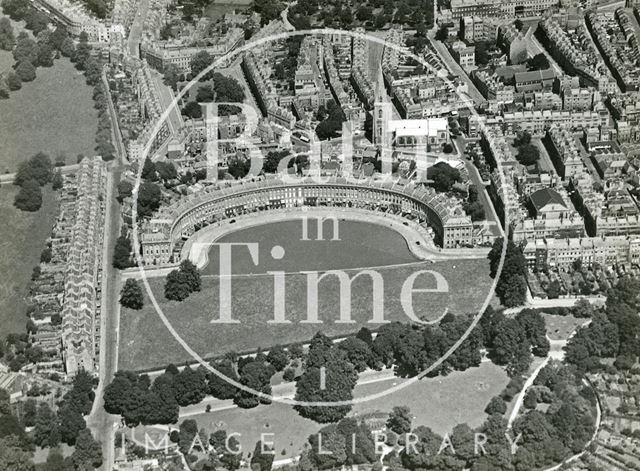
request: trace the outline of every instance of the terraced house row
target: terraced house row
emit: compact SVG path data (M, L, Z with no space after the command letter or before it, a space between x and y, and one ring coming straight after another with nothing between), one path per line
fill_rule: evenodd
M106 164L99 158L88 159L84 158L78 173L78 186L75 210L75 220L71 230L69 251L66 262L67 268L64 285L64 296L62 306L62 338L64 363L67 374L72 375L81 369L91 372L96 368L95 360L99 351L101 289L103 237L105 206L105 194L107 177Z

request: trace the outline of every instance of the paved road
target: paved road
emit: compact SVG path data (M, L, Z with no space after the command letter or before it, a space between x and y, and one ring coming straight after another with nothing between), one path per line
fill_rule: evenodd
M438 55L448 69L451 74L456 76L465 82L467 86L469 95L476 105L484 105L488 102L482 95L473 83L467 74L451 55L448 50L442 42L432 39L431 42Z
M180 418L201 414L206 412L207 404L211 406L211 412L233 409L238 407L231 400L221 400L208 396L201 403L194 405L180 408ZM359 375L357 386L361 386L386 381L394 380L402 382L402 379L395 376L393 370L387 369L381 371L367 370ZM272 386L272 397L279 399L293 399L296 389L296 382L288 382Z
M529 29L526 34L525 38L527 42L527 51L531 57L541 53L545 55L557 75L561 76L563 73L562 69L543 46L540 43L534 35L537 26Z
M119 318L119 305L118 300L119 294L120 274L111 266L111 259L114 249L116 240L119 235L121 222L120 213L120 206L116 199L117 188L126 159L126 154L120 130L110 94L108 94L108 103L113 125L112 133L117 155L116 164L111 169L108 177L107 202L105 220L105 232L102 263L103 267L102 292L99 382L96 392L96 396L91 413L87 420L88 427L92 429L95 437L99 437L103 446L104 470L109 471L113 468L114 456L114 425L119 421L118 417L107 414L103 407L103 394L105 386L110 382L117 369ZM103 72L103 79L106 83L106 76Z
M107 197L108 202L105 218L105 237L104 242L101 317L100 362L99 377L99 384L96 390L96 396L91 413L87 420L88 427L92 429L95 437L99 437L103 446L104 467L105 471L109 471L113 468L114 450L114 430L113 425L119 418L106 413L103 408L103 394L105 386L110 382L117 368L117 354L119 311L118 295L119 285L119 274L111 265L111 258L120 228L120 207L116 199L117 187L122 171L121 167L113 167L109 174Z
M135 18L132 24L127 42L127 50L132 57L139 57L139 47L142 37L144 27L144 23L149 5L149 0L139 0L138 7Z
M104 70L103 68L102 78L107 97L107 103L112 125L112 143L113 141L116 149L116 154L119 158L119 162L123 165L126 165L127 161L127 154L119 124L117 113L116 113L106 73L106 65Z
M588 300L593 304L604 304L606 301L606 297L602 296L591 296L587 297L583 296L579 296L575 297L570 297L554 299L529 299L526 305L507 309L503 312L508 315L511 314L515 314L525 309L532 309L556 307L573 307L578 299L584 298Z
M58 169L64 174L68 174L76 172L79 168L79 164L73 164L71 165L67 165L55 168ZM0 184L9 183L13 183L16 173L11 173L9 174L4 174L0 175Z
M492 233L504 238L504 232L500 220L498 216L477 168L471 161L464 159L464 162L470 177L478 190L478 196L479 200L485 209L485 217L488 223L493 227Z
M155 70L151 70L151 74L153 79L153 83L155 87L161 103L162 109L165 110L171 107L167 122L172 136L176 136L184 125L184 122L178 106L173 106L175 96L171 88L164 84L163 79L163 75Z

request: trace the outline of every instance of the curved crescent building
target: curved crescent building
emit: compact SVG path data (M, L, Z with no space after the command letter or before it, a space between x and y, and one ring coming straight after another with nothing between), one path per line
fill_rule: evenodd
M162 265L179 261L179 242L188 239L198 230L210 224L254 212L288 208L324 206L346 207L401 214L428 225L434 230L436 243L444 248L452 248L473 243L473 227L472 222L457 201L437 193L431 188L410 183L406 184L368 180L355 181L334 177L321 180L289 178L285 180L275 178L248 182L240 182L211 186L196 194L185 197L164 208L146 225L141 238L143 261L148 265Z

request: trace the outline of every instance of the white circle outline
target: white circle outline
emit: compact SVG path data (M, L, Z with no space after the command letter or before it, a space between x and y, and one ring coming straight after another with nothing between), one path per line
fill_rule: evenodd
M226 376L214 368L186 343L168 320L158 303L146 277L143 261L139 249L139 241L137 211L137 201L144 161L149 154L154 139L178 102L194 84L198 83L200 79L216 67L239 54L247 51L252 47L266 43L299 36L344 35L367 40L396 50L410 57L428 69L433 70L438 77L453 86L449 77L441 77L433 66L406 48L369 34L352 31L327 28L290 31L267 36L243 45L215 60L188 83L176 96L172 103L162 114L152 131L139 160L138 171L133 191L132 220L133 244L135 248L135 257L143 283L156 312L165 326L186 352L209 371L230 384L263 400L304 407L331 407L350 406L380 398L414 384L443 363L447 358L453 354L468 337L477 325L488 306L494 293L500 275L502 271L508 245L509 227L508 212L504 211L505 225L501 258L487 298L463 335L437 360L419 374L405 381L380 392L349 400L328 402L318 401L305 401L273 396L250 388ZM479 117L471 97L462 100L472 114ZM494 155L502 185L504 186L505 178L498 155ZM479 119L478 124L485 130L485 123Z

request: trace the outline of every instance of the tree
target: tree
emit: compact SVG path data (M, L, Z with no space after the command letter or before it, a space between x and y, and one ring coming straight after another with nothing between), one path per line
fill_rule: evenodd
M501 365L506 365L507 370L512 377L525 371L528 367L531 360L530 345L525 333L517 320L509 318L504 318L495 328L495 334L492 343L492 348L490 354L494 362Z
M52 189L55 191L62 189L64 184L64 180L62 174L60 170L57 170L54 174L53 178L52 179Z
M281 151L269 151L263 163L263 171L266 173L277 173L280 161L290 155L290 151L285 149Z
M60 51L62 56L73 59L75 58L76 51L75 44L72 38L66 36L60 47Z
M65 27L59 25L50 36L48 41L54 49L59 50L61 49L63 45L65 40L68 36L68 33Z
M348 361L355 367L356 371L361 372L365 370L371 362L372 353L369 345L362 340L356 337L348 337L348 338L339 343L337 347L346 352Z
M57 446L61 438L59 433L57 420L55 415L47 403L41 402L38 407L35 423L34 435L33 439L35 444L41 447L46 447L51 448Z
M190 286L188 281L180 270L172 270L167 276L164 289L165 298L169 300L182 301L190 295L191 291Z
M293 368L289 367L284 370L283 376L283 380L287 382L290 382L296 379L296 370Z
M316 354L312 364L308 362L312 359L313 344L309 353L306 369L297 384L295 400L309 402L327 402L350 401L353 396L353 389L357 381L357 373L354 367L346 358L346 354L337 347L332 347L322 355ZM343 418L351 409L350 405L326 407L303 406L296 405L295 408L303 417L310 418L320 423L334 422ZM321 368L324 368L325 389L320 388L321 374Z
M275 373L275 368L271 365L262 361L251 361L243 366L240 372L239 382L248 388L266 395L270 395L272 391L270 382L271 378ZM252 393L244 390L238 390L234 399L234 403L242 408L250 408L255 407L261 403L269 403L269 399L259 398Z
M540 53L527 60L527 68L531 71L541 70L545 70L549 68L550 64L547 58L544 53Z
M558 280L554 279L549 284L547 290L547 296L551 299L556 299L560 296L561 292L561 286Z
M397 406L392 409L386 424L389 429L390 429L395 433L400 435L405 434L411 431L411 425L412 419L411 415L410 410L407 406Z
M69 445L74 445L80 431L86 429L86 423L81 413L71 405L65 403L58 411L58 415L61 439L65 443Z
M179 269L189 287L190 292L196 292L200 291L201 287L201 277L199 272L195 265L188 259L181 262Z
M356 13L356 17L359 21L363 22L372 20L373 18L373 11L370 6L362 5L357 9Z
M529 388L526 392L524 397L523 404L526 408L531 409L535 409L537 405L537 396L535 391L533 388Z
M118 183L118 199L121 203L124 199L131 197L132 195L133 190L133 186L130 182L126 180L123 180Z
M520 19L516 19L514 23L514 25L518 31L522 31L524 25L522 21Z
M16 63L28 62L34 65L37 63L37 45L35 41L29 37L29 35L25 32L21 32L17 38L16 45L13 51L13 56Z
M88 43L81 40L75 49L75 53L73 55L73 59L78 70L85 70L85 65L91 56L91 52L92 48Z
M282 371L288 365L289 361L289 356L286 350L280 345L276 345L270 349L267 355L267 361L274 367L276 371Z
M0 49L8 51L12 50L16 42L12 25L8 18L0 18Z
M52 180L53 174L53 165L49 156L45 153L39 152L26 162L20 165L17 172L13 183L16 185L22 186L25 181L30 180L36 180L40 186L44 186Z
M475 41L475 61L478 66L482 66L487 65L490 59L489 49L492 49L493 44L489 41Z
M176 65L172 64L168 64L164 69L164 83L175 91L177 91L177 87L180 77L180 71Z
M206 51L200 51L193 56L190 63L191 73L194 78L212 64L214 58ZM209 72L202 77L200 81L206 81L211 79L211 73Z
M37 57L37 65L43 67L52 67L54 63L54 50L52 46L48 43L38 44Z
M207 374L203 368L193 369L187 365L179 374L174 377L173 384L174 393L177 403L182 407L199 403L206 396L208 388L206 382Z
M42 12L37 10L31 10L25 18L26 28L31 30L35 36L36 36L47 28L49 21L48 16Z
M446 25L442 25L439 29L436 34L435 39L439 41L446 41L448 38L449 34L449 30L447 26Z
M485 409L485 412L490 415L497 414L502 415L506 413L507 407L505 400L498 396L494 396L489 403Z
M142 290L139 284L135 279L130 278L126 280L125 284L122 289L120 295L120 304L125 307L135 310L141 310L144 304L144 299Z
M114 268L122 270L134 266L134 264L131 259L132 246L130 240L126 235L122 234L116 241L114 249L112 264Z
M141 174L141 178L146 181L153 182L158 181L158 176L156 168L156 164L148 157L146 157L143 166Z
M102 449L100 445L93 437L89 429L84 429L79 433L71 459L76 469L83 470L98 468L102 465L103 458L102 455Z
M213 87L207 84L199 87L196 96L196 101L199 103L208 103L213 102L215 97L215 93Z
M14 205L17 208L23 211L34 212L39 210L42 204L42 191L40 186L36 180L28 180L22 184L20 190L15 196Z
M524 304L526 300L527 289L526 276L527 272L525 259L521 249L511 240L508 243L503 265L496 288L496 293L505 307L514 307ZM503 249L503 238L498 238L494 243L488 257L490 261L490 275L493 279L497 276Z
M519 147L518 153L515 158L523 165L527 166L535 164L539 160L540 156L539 149L535 145L531 144L526 144Z
M520 324L520 328L524 331L528 341L532 347L533 354L539 357L546 357L550 349L550 344L546 334L546 325L542 316L539 312L525 309L516 315L516 321Z
M6 83L6 80L0 80L0 99L8 99L10 96L10 91Z
M178 176L177 171L173 163L169 161L164 162L160 161L155 164L156 171L160 179L165 182L176 179Z
M153 183L144 181L141 185L139 189L137 203L138 213L138 217L144 218L150 216L159 208L162 196L162 193L159 187Z
M0 440L0 469L15 471L35 471L35 466L32 460L32 454L18 446L12 438L8 437Z
M215 73L213 76L214 86L213 88L216 96L215 101L219 103L225 102L234 103L241 103L244 101L245 95L243 88L237 80L233 78L225 76L219 73Z
M433 181L433 187L439 192L446 192L450 191L455 183L461 181L461 179L459 171L444 162L440 162L428 168L427 173L427 177Z
M271 471L275 455L275 451L271 446L267 444L263 444L262 441L257 441L251 460L251 469L257 471Z
M19 90L22 86L22 79L14 72L12 71L7 74L6 82L9 89L9 90L14 91Z
M93 86L97 85L101 80L102 69L100 65L97 60L90 56L85 62L84 66L85 68L85 75L86 81L88 85Z
M182 115L186 116L193 119L198 119L202 118L202 107L198 102L194 101L189 101L181 111Z
M30 82L36 79L36 70L33 64L27 61L24 61L17 64L15 71L18 77L24 82Z
M237 394L237 388L226 380L211 372L207 372L207 378L208 394L209 394L218 399L224 400L227 399L231 399ZM232 363L227 360L222 360L212 364L212 367L217 371L231 380L238 381L238 376Z
M188 419L183 421L180 425L179 430L179 438L178 445L181 452L186 455L189 451L193 443L195 438L198 433L198 429L197 422L192 419Z

